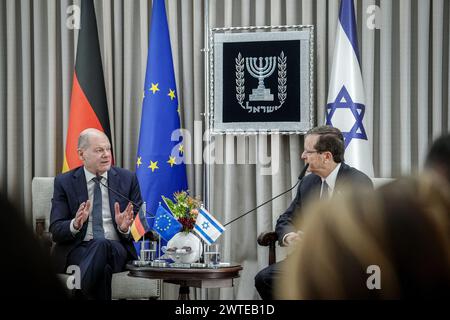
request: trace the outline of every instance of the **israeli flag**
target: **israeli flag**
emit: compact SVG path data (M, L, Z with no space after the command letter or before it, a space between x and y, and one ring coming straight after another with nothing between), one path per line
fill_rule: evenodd
M366 132L368 120L365 116L366 109L365 102L365 96L360 63L360 57L358 45L357 33L353 0L341 0L339 18L336 35L336 39L333 60L326 111L326 124L340 129L344 135L345 147L345 162L365 173L369 176L373 177L372 147Z
M225 227L220 223L204 208L200 208L199 213L197 217L195 226L194 227L195 232L206 242L209 244L211 244L215 242L225 230Z

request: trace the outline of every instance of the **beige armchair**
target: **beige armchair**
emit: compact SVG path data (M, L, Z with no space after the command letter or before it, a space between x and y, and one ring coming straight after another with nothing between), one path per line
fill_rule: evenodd
M51 201L53 194L53 189L54 177L34 177L32 183L32 203L33 225L37 235L50 250L53 243L51 239L51 235L48 231L51 207ZM112 281L112 299L156 299L160 297L160 280L137 278L128 276L128 271L113 274ZM65 284L69 275L63 274L58 275Z

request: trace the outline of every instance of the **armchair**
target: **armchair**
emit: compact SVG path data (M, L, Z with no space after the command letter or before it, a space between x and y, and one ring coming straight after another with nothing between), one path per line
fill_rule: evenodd
M53 194L53 189L54 177L34 177L32 183L32 210L34 230L44 246L51 250L53 243L51 235L48 231L51 207L51 201ZM118 273L114 273L112 279L112 299L156 299L160 297L160 280L139 278L136 278L128 276L128 271ZM57 275L65 284L69 275L62 274ZM149 233L145 235L147 239L156 240L156 235Z

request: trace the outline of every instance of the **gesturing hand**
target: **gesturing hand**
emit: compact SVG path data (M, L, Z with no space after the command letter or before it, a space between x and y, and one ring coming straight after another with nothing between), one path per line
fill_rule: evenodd
M133 221L134 214L133 213L133 205L129 202L126 208L123 212L120 212L120 207L118 202L115 202L115 220L117 225L122 232L127 232Z
M87 201L82 203L79 208L76 214L74 222L74 227L76 230L80 230L84 223L88 218L89 214L90 202L88 199Z
M296 232L289 232L285 237L284 241L287 246L291 246L300 240L301 238L300 234Z

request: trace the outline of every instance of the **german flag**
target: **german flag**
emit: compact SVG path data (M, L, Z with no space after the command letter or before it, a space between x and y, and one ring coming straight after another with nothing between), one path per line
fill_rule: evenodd
M135 218L131 227L131 233L133 237L136 242L147 232L150 230L146 217L145 208L145 204L143 204L138 214Z
M63 168L63 172L76 168L82 164L77 155L77 147L79 134L86 128L95 128L104 132L112 144L105 88L98 34L94 5L92 0L82 0L81 5L81 28L79 32L78 39L75 69L73 79L69 121L64 159Z

